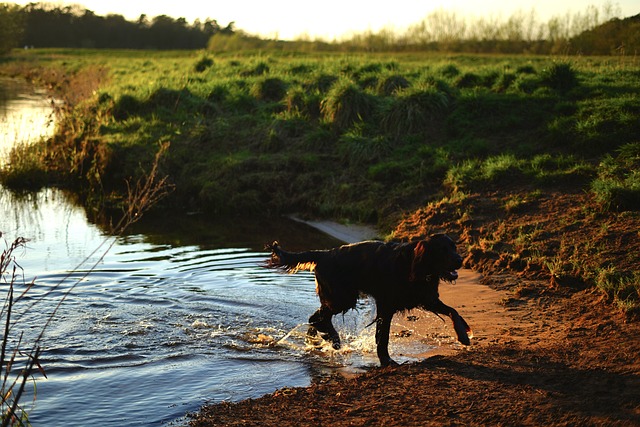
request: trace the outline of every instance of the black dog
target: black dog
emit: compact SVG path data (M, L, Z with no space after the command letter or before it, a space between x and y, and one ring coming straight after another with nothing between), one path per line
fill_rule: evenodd
M273 252L266 266L293 273L299 270L315 271L316 289L322 306L310 318L309 336L320 332L322 339L330 340L335 349L340 348L340 338L332 323L332 316L354 308L361 292L372 296L376 303L376 335L377 355L383 367L395 362L389 357L388 346L390 329L393 313L418 307L451 317L459 341L466 346L470 344L468 333L471 329L456 310L444 304L439 298L438 288L440 279L451 282L458 278L456 270L462 266L462 260L456 251L455 244L446 234L436 234L426 240L408 243L386 243L375 241L368 241L347 245L332 249L301 252L287 252L281 249L277 241L265 247Z

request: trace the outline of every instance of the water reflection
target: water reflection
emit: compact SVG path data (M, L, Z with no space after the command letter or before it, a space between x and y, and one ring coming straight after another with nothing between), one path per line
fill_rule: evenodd
M16 308L26 339L39 331L62 296L72 289L45 333L45 353L42 360L49 378L37 378L38 398L30 420L34 426L71 425L160 425L198 407L206 400L239 399L258 396L284 386L307 386L325 360L315 361L304 350L303 332L289 336L285 343L275 345L289 332L295 330L318 305L311 279L308 275L284 276L259 267L265 256L260 250L265 240L277 238L314 247L335 245L336 241L299 223L286 220L223 220L201 216L160 216L138 223L127 236L115 238L104 233L100 226L88 222L86 214L69 194L50 188L35 194L20 197L3 192L0 197L0 227L7 239L18 235L30 238L29 247L18 257L28 281L37 275L36 286L30 293L38 302L25 311ZM90 253L107 239L115 243L110 253ZM96 266L89 276L83 260L92 256L87 264Z
M317 357L305 347L303 323L318 305L311 274L280 275L260 267L267 255L262 251L263 244L277 238L291 250L337 246L340 242L301 223L281 218L218 218L162 212L145 216L122 236L109 236L109 215L90 218L72 194L56 189L45 189L33 194L17 195L0 189L0 230L7 241L19 236L31 239L18 261L24 270L26 283L37 276L36 285L29 293L28 308L16 307L26 342L39 332L64 294L66 299L50 323L45 335L43 363L49 379L37 378L38 399L29 420L33 426L101 425L118 427L130 425L159 426L197 408L205 401L235 400L259 396L281 387L306 385L332 362L343 365L360 352L372 366L376 364L371 327L361 336L364 326L373 320L373 312L365 305L335 322L346 344L343 352ZM111 252L93 251L106 241L113 243Z
M53 135L55 128L55 115L53 106L54 100L48 97L45 91L33 87L20 79L13 79L0 77L0 165L4 163L11 148L19 144L34 142L42 138L47 138Z

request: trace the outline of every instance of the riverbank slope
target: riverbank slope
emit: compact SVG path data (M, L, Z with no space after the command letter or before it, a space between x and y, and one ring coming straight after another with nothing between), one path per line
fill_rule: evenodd
M579 232L570 232L576 223L567 221L589 200L583 193L560 199L555 195L544 196L524 209L504 215L496 210L495 199L485 194L483 203L474 200L475 220L459 221L461 203L431 205L406 217L395 230L398 238L418 237L445 228L467 243L466 266L482 272L482 285L474 285L490 290L483 303L492 305L492 310L471 310L480 301L476 296L447 285L441 285L443 301L451 302L479 332L469 348L458 347L437 356L428 355L424 361L386 368L375 368L361 375L349 378L336 374L304 388L283 389L261 398L234 403L225 402L206 406L199 412L190 416L190 427L227 426L349 426L353 425L390 426L465 425L636 426L640 422L640 324L622 311L603 292L555 272L557 276L532 262L516 263L518 257L510 254L511 266L489 249L489 235L507 221L511 224L502 231L506 237L517 228L539 224L548 232L539 243L553 246L561 233L580 249L593 240L593 232L602 233L602 222L585 223ZM630 215L608 220L607 238L613 246L624 244L618 255L638 254L638 218ZM504 245L515 245L517 240L504 237L499 241ZM555 203L555 209L549 211L550 203Z

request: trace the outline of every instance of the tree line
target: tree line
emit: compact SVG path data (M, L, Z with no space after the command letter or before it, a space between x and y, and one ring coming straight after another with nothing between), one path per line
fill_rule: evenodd
M183 18L174 18L164 15L151 18L143 14L135 21L126 20L122 15L114 14L99 16L92 11L76 5L68 6L59 6L42 3L32 3L22 7L0 2L0 51L22 46L42 48L55 47L78 48L145 49L203 49L215 33L229 34L233 33L233 23L221 27L216 20L206 19L204 22L197 20L190 24Z
M507 18L472 18L442 9L434 11L418 22L403 30L384 28L376 32L370 31L331 41L301 37L292 41L270 40L235 30L233 21L224 27L211 19L189 23L183 18L174 18L164 15L151 18L143 14L135 21L129 21L117 14L102 16L80 6L57 6L44 3L34 3L21 7L14 4L0 3L0 54L16 47L40 47L148 49L207 49L215 51L261 50L373 52L432 51L478 53L582 54L586 55L637 54L640 49L640 15L623 19L617 18L618 9L607 2L600 8L589 6L583 11L553 17L545 23L539 21L534 10L527 12L519 11Z
M444 9L435 10L420 21L403 30L384 28L378 31L370 31L354 34L341 40L329 41L302 37L290 42L263 39L240 31L227 34L216 34L211 37L207 48L214 51L258 50L376 52L436 52L530 54L628 55L637 55L640 51L640 15L622 19L615 17L621 12L609 3L599 8L590 5L586 10L553 17L546 22L540 22L534 10L527 12L519 11L505 19L494 17L484 17L476 18L460 15Z

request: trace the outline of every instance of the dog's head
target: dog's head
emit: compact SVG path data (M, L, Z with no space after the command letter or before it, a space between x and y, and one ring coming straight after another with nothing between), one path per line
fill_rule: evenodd
M462 264L462 258L456 251L456 247L455 243L450 237L445 234L436 234L425 240L417 242L414 249L413 259L411 267L411 280L425 280L429 277L435 276L449 282L455 281L458 277L457 269L461 268Z

